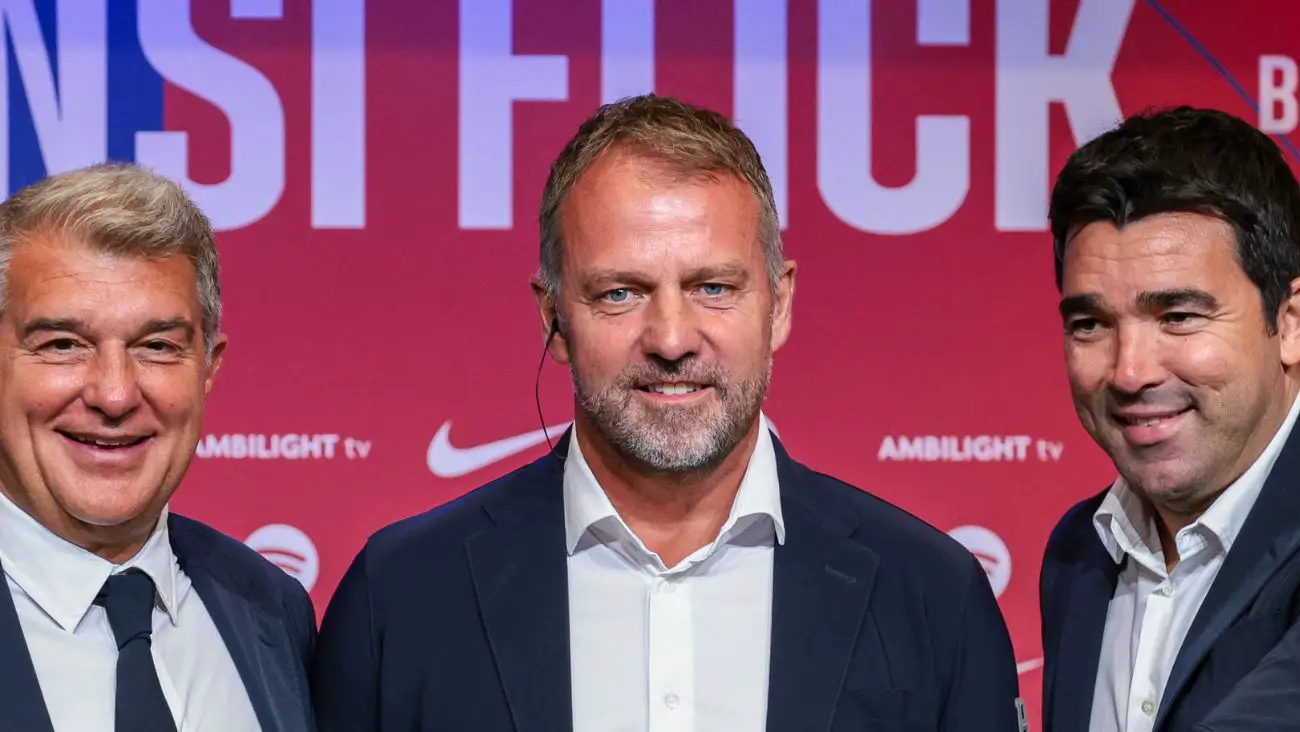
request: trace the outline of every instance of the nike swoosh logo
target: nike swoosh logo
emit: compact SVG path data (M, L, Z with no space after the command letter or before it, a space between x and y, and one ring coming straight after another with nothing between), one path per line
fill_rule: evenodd
M1018 663L1017 668L1018 675L1022 675L1030 671L1040 668L1044 662L1042 657Z
M449 436L452 424L450 420L443 423L431 441L426 456L427 466L434 475L444 478L455 478L474 472L506 459L547 441L547 432L554 441L572 422L549 427L544 431L538 430L467 448L459 448L451 444Z

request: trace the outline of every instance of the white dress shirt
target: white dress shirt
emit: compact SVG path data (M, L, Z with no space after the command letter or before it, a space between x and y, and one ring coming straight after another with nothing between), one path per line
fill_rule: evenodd
M570 439L563 481L566 528L574 732L757 732L765 729L770 641L774 542L785 541L775 454L766 418L761 418L758 440L729 515L716 540L670 568L629 529L594 478L575 437Z
M1112 558L1123 565L1106 619L1089 729L1110 732L1151 732L1170 672L1188 630L1258 496L1269 473L1295 423L1300 407L1300 398L1292 406L1284 422L1257 461L1219 496L1196 521L1180 530L1174 538L1179 560L1172 573L1168 572L1153 518L1146 512L1139 497L1121 479L1117 479L1094 516L1094 525Z
M0 560L55 732L114 732L117 646L104 609L93 601L109 576L135 566L150 576L157 589L153 621L152 651L161 687L180 732L258 732L260 728L241 678L218 631L188 577L179 569L168 535L166 510L141 552L122 565L115 565L58 537L0 494Z

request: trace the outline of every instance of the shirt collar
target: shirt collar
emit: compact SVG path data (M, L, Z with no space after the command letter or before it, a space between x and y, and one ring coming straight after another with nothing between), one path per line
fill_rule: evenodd
M1213 502L1195 522L1179 531L1179 537L1202 529L1216 537L1225 553L1230 550L1300 415L1300 397L1293 402L1284 421L1257 460ZM1140 498L1120 477L1116 479L1094 516L1094 525L1106 549L1118 564L1126 554L1135 553L1141 546L1153 550L1158 544L1153 521Z
M163 609L175 625L178 606L177 589L177 564L171 547L167 525L168 509L164 508L157 525L140 552L123 564L115 565L55 534L0 493L0 561L6 574L63 630L70 633L76 630L110 575L135 567L148 574L153 581Z
M578 443L575 426L570 436L563 477L565 522L567 551L571 555L577 551L581 539L596 525L616 527L628 536L633 535L616 511L591 471ZM758 438L727 520L719 532L719 538L728 537L738 522L749 517L765 516L771 519L777 543L784 544L785 530L781 507L777 463L769 425L765 415L760 413Z

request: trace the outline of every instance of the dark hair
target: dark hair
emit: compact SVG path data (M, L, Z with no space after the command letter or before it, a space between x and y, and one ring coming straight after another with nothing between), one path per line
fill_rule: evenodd
M1290 292L1290 282L1300 276L1300 186L1277 145L1266 135L1238 117L1217 110L1184 107L1146 112L1131 117L1073 152L1059 175L1051 196L1049 216L1054 241L1056 284L1061 288L1064 253L1071 234L1084 225L1105 220L1118 228L1154 214L1182 212L1214 216L1229 224L1235 235L1238 262L1259 291L1269 334L1276 332L1277 313Z

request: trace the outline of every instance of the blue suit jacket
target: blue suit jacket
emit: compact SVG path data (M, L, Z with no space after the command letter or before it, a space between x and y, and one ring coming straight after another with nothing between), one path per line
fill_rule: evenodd
M307 668L316 632L315 613L309 597L298 582L240 542L198 522L171 513L168 526L175 555L226 643L250 698L263 732L309 732L314 729L307 679ZM0 676L0 709L4 709L0 727L28 732L52 732L52 726L10 593L0 587Z
M1288 440L1192 624L1176 658L1157 716L1155 732L1276 732L1300 727L1300 560L1300 430ZM1040 581L1044 666L1043 720L1045 732L1085 732L1088 728L1108 605L1116 587L1120 568L1105 550L1091 521L1105 491L1071 508L1054 530L1047 545Z
M561 458L550 454L451 503L388 527L372 537L346 573L325 614L313 666L313 692L322 732L412 732L416 731L559 732L572 729L568 600ZM853 487L793 463L778 443L777 457L787 541L775 549L768 724L772 732L889 730L893 732L1016 732L1018 684L1010 638L986 577L975 558L956 542L912 516ZM556 452L567 450L567 435Z

